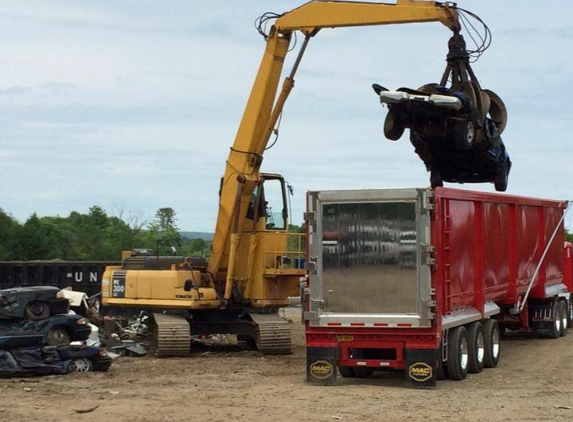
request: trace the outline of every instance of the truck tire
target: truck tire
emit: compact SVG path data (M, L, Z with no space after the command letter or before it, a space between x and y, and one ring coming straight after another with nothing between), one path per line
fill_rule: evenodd
M493 319L488 319L483 322L485 346L484 363L484 368L492 368L498 365L500 358L500 353L501 349L500 344L501 332L497 321Z
M437 380L444 380L450 378L448 377L447 366L447 362L448 361L444 362L443 357L443 345L441 342L438 351L438 356L437 369L436 376Z
M338 366L338 369L341 376L345 378L354 378L355 376L353 367L343 366Z
M374 368L368 367L352 367L353 370L356 378L369 378L372 376L374 372Z
M471 323L467 329L467 333L469 349L469 360L468 373L480 373L484 367L485 349L485 344L484 329L482 323L478 321L478 322Z
M462 326L450 330L448 338L448 358L447 367L449 378L452 380L462 380L466 378L468 372L469 362L469 346L467 334L467 330Z
M559 303L559 300L555 300L551 307L551 314L553 317L553 321L551 325L548 333L548 337L552 339L558 339L561 335L561 307Z
M569 327L568 320L568 308L567 301L565 300L558 300L559 307L560 311L561 324L560 331L560 336L563 337L567 334L567 331Z

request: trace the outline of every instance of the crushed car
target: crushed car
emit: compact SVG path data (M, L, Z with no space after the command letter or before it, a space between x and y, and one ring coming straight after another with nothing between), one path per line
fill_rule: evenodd
M18 318L30 320L42 320L54 315L65 314L69 311L69 302L64 296L59 288L51 286L30 286L28 287L20 287L0 290L0 319L7 319Z
M110 368L112 360L105 349L96 347L84 346L62 346L64 347L23 348L7 350L0 350L0 377L5 377L29 375L45 375L64 374L72 372L106 371Z
M394 92L374 83L373 88L383 104L387 105L388 111L384 124L384 133L387 138L394 141L399 139L404 133L406 128L410 130L410 140L429 173L432 186L442 186L444 181L455 183L494 183L496 191L503 191L507 189L509 175L512 164L501 136L507 123L507 111L505 105L499 96L490 90L482 89L469 63L469 56L462 36L458 33L449 40L448 64L440 83L429 83L417 89L401 88Z
M73 341L85 341L90 336L91 328L84 317L77 315L72 315L64 314L50 317L41 321L19 320L0 320L0 349L5 349L25 347L64 346Z

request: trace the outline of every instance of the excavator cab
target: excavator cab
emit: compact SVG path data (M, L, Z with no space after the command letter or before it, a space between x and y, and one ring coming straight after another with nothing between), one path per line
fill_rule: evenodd
M252 192L247 213L247 218L254 220L254 218L265 218L265 230L286 230L288 227L288 215L286 182L282 176L277 174L262 174L263 183L257 186Z

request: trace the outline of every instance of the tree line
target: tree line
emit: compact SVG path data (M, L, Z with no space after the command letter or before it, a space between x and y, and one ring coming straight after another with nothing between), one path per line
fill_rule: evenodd
M40 217L35 213L23 223L19 222L0 207L0 261L25 260L46 260L59 259L75 261L88 260L117 261L121 259L121 251L137 248L153 249L161 254L169 254L175 247L178 255L191 256L208 256L210 243L202 239L186 239L181 236L176 224L176 212L171 208L160 208L157 212L154 220L148 223L140 222L137 218L125 217L121 211L116 215L109 215L101 206L91 206L88 213L72 212L67 217L53 216Z

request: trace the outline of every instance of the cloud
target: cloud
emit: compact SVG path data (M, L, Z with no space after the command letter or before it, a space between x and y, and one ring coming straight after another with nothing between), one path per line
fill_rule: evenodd
M111 210L116 203L151 220L159 207L170 206L177 211L181 229L209 232L215 227L219 182L264 50L264 42L253 27L254 18L267 11L281 12L301 5L299 1L274 1L162 2L156 0L83 2L60 0L32 7L18 0L8 0L0 12L0 35L3 39L2 60L10 65L0 67L0 155L4 163L0 172L1 208L23 220L33 212L65 215L74 210L85 211L96 203ZM370 188L428 186L428 175L406 137L395 143L383 139L382 124L386 112L370 89L373 81L392 88L421 85L439 78L444 70L449 32L442 24L428 24L322 30L310 43L296 79L296 85L285 108L278 144L266 153L262 171L283 173L295 187L293 206L296 221L300 222L307 189ZM490 0L464 5L479 14L493 30L493 45L474 67L483 85L497 92L508 105L510 119L504 138L514 162L509 193L560 198L571 196L564 179L573 156L568 139L571 114L566 88L572 72L570 20L572 11L561 2L509 1L502 2ZM468 188L492 191L492 185L466 185ZM286 57L285 72L291 69L295 52ZM539 15L552 25L541 25Z

